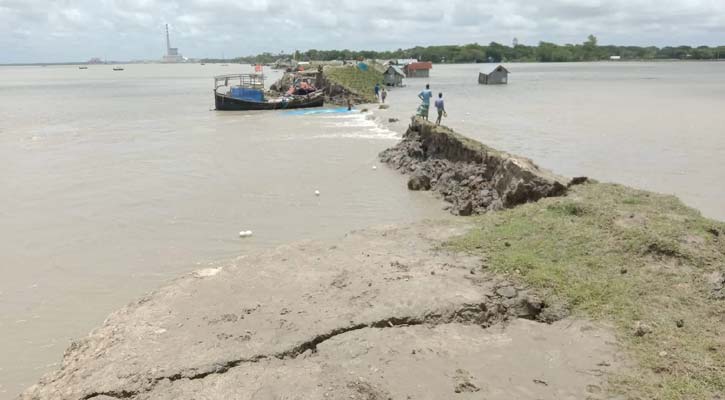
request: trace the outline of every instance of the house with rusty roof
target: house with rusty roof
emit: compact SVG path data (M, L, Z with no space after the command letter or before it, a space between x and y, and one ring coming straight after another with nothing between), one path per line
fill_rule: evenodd
M407 78L425 78L429 77L429 72L432 68L432 62L414 62L404 66L403 70Z

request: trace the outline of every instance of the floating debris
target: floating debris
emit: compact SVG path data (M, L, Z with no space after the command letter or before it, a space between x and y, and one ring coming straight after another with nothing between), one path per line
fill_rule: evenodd
M207 268L199 270L193 272L193 275L198 278L211 277L216 275L222 270L221 266L216 268Z

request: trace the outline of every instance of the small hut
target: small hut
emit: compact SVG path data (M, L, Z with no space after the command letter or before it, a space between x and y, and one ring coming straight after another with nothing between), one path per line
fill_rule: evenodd
M404 70L406 78L425 78L429 77L429 72L432 67L432 62L414 62L404 66Z
M494 69L491 73L487 74L480 72L478 79L479 84L493 85L494 84L507 84L509 71L503 66L499 65Z
M385 85L390 86L398 87L403 86L403 79L405 75L402 70L398 67L390 65L384 73L383 81Z

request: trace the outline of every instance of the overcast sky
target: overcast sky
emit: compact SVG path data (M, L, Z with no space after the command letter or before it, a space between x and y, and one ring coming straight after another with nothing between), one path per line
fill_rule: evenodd
M73 61L99 57L111 60L158 59L165 51L164 24L170 24L173 45L186 57L213 57L247 55L267 51L344 48L381 50L412 47L416 45L486 43L493 41L509 44L515 36L524 44L535 44L542 40L563 43L582 42L590 32L597 36L601 44L662 45L725 45L725 0L44 0L0 0L0 63Z

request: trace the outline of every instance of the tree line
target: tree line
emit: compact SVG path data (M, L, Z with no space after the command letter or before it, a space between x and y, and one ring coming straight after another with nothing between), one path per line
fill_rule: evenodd
M570 62L608 60L612 56L618 56L623 60L663 60L668 59L691 60L711 60L725 58L725 46L711 47L706 46L694 47L689 46L665 47L615 46L611 45L599 46L596 36L590 35L584 43L560 45L542 41L536 47L515 43L510 46L494 42L487 45L474 44L416 47L392 51L350 50L317 50L297 51L293 54L273 53L266 52L255 56L239 57L226 61L269 64L281 59L293 58L299 61L321 61L375 59L406 59L410 58L437 63L517 62Z

